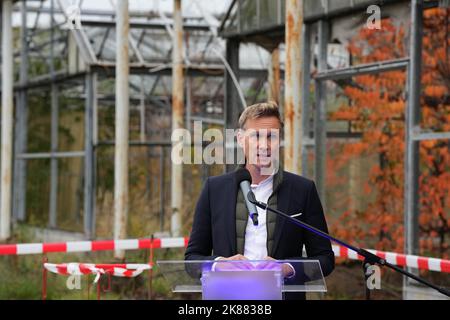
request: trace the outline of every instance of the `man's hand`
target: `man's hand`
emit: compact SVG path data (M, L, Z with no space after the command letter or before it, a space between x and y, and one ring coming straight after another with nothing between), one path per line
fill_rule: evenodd
M229 257L220 257L216 260L234 260L232 261L237 260L248 260L248 258L243 255L239 254Z
M249 259L243 255L239 254L229 257L219 257L215 260L217 261L214 265L214 270L217 271L223 271L244 270L251 270L253 266L249 263L245 262L244 261L248 261ZM226 262L228 261L242 261L244 262Z
M293 276L295 274L295 270L293 269L292 265L287 263L283 263L282 265L281 263L281 270L284 277L284 278L288 278ZM266 256L264 260L275 261L277 260L269 256Z

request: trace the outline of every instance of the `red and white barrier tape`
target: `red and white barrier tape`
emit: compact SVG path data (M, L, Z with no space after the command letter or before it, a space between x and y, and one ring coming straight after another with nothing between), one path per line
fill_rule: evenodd
M142 273L143 271L151 269L151 265L147 264L97 264L75 263L67 263L60 264L44 263L44 267L49 271L57 274L68 275L77 275L96 274L95 282L97 282L101 274L109 274L114 276L132 278L130 277L135 277Z
M49 271L57 274L70 275L79 275L96 274L94 281L95 284L101 275L101 274L105 273L103 269L97 268L92 264L69 263L67 264L58 264L44 263L44 267Z
M172 238L150 239L107 240L89 241L82 241L59 243L44 243L14 244L0 245L0 255L14 255L37 254L56 252L86 252L108 250L130 250L156 248L179 248L186 247L188 242L188 237L181 237L177 238ZM388 262L400 266L406 266L423 270L428 270L440 272L450 273L450 260L426 257L373 250L369 251L383 258ZM361 260L362 258L352 251L342 246L332 245L335 256L355 260Z
M187 246L188 238L178 237L180 238L170 238L152 239L139 239L115 240L80 241L60 243L40 243L18 244L14 244L0 245L0 255L13 255L38 254L56 252L85 252L111 250L130 250L156 248L179 248Z
M405 266L418 269L425 270L435 271L439 272L450 273L450 260L435 258L412 255L408 255L391 252L387 252L369 249L368 251L384 259L388 262L395 265L400 266ZM341 246L337 245L332 246L336 257L347 258L353 260L363 260L363 258L353 251Z

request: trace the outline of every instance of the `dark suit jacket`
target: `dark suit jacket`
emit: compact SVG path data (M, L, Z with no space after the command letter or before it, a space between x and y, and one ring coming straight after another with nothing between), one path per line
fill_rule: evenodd
M237 254L236 247L236 203L238 188L234 171L220 176L210 177L206 181L196 206L192 230L185 254L185 260L213 260L219 256L228 257ZM273 250L267 254L276 259L295 259L302 260L302 251L304 245L309 259L319 260L324 276L330 274L334 268L334 254L332 250L330 241L287 221L283 217L277 216L275 229ZM278 210L291 215L301 212L303 214L297 218L323 231L328 232L322 206L314 182L301 176L283 171L283 179L278 189L277 196ZM288 293L284 298L295 298L304 299L304 294L294 294Z

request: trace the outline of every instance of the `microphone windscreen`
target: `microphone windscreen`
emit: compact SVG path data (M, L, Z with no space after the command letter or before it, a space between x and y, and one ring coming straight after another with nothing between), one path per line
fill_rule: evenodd
M236 181L238 185L243 181L249 181L250 185L252 181L252 179L250 173L247 169L243 168L241 168L236 171Z
M251 191L249 191L247 195L247 199L252 203L256 202L256 199L254 193Z

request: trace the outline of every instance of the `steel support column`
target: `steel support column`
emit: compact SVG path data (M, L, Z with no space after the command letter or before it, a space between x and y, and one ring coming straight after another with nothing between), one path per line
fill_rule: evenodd
M129 198L128 189L128 154L129 148L128 144L129 136L129 47L128 43L129 35L129 27L128 0L125 0L116 2L116 102L115 125L115 166L114 213L114 239L125 239L127 235L128 207ZM115 250L115 258L124 258L124 250Z
M285 170L298 174L302 172L301 154L303 129L302 128L301 113L302 89L301 85L302 73L301 63L302 59L302 48L303 10L303 2L299 0L286 0L286 7L285 39L286 47L285 78L285 90L284 113L285 123L284 140L285 144L284 155L284 166Z
M324 207L326 203L325 198L326 154L326 85L325 81L315 80L315 109L314 126L315 168L314 170L315 180L320 198ZM327 70L327 58L328 28L328 22L324 20L320 20L318 23L318 72L322 72Z
M50 25L50 58L49 63L50 67L51 87L50 91L51 99L51 154L58 152L58 139L59 117L59 98L58 87L55 80L54 48L54 31L55 27L54 14L54 0L51 0L50 4L51 8ZM48 224L50 228L56 228L57 224L57 210L58 188L58 159L52 155L50 165L50 186L49 209L49 220Z
M172 57L173 62L172 77L172 130L176 130L184 127L184 85L183 62L183 33L181 4L181 0L174 0L174 14L173 12L174 25L173 46ZM181 217L183 189L183 165L172 162L171 171L171 207L172 211L171 220L171 234L176 237L181 235ZM173 147L179 142L174 142L172 146Z
M224 130L228 128L231 129L237 127L241 108L239 94L234 83L231 75L227 69L225 73L224 102L224 113L225 123ZM227 39L226 44L226 59L238 82L240 77L239 68L239 48L240 44L237 39ZM235 169L237 159L236 152L236 148L234 146L226 146L225 153L225 160L233 159L233 164L225 164L226 171L231 171Z
M8 239L11 235L11 211L12 199L11 195L12 189L12 160L14 108L13 103L13 85L14 81L13 74L13 41L12 18L12 0L6 0L2 2L2 66L1 75L2 79L1 132L1 186L0 190L1 194L0 203L0 240Z
M275 47L271 53L271 58L269 67L268 72L268 99L273 101L280 105L280 55L279 57L280 52L279 47Z
M421 65L422 55L423 15L423 0L413 0L411 3L411 25L410 32L409 65L407 71L407 105L405 113L405 159L404 206L404 250L405 254L419 254L419 196L418 192L419 184L419 142L413 139L414 134L413 129L420 124ZM406 278L404 278L404 286L411 282ZM408 268L408 272L418 272L414 269Z
M308 175L308 146L310 146L310 123L311 119L310 96L310 86L311 78L310 74L311 54L311 27L308 23L303 25L302 50L302 74L301 85L302 89L301 100L301 110L302 117L301 117L303 133L303 139L301 149L301 169L302 169L301 173L304 177Z
M28 79L28 43L27 38L28 34L27 29L27 10L26 1L22 1L21 6L21 32L20 36L21 40L20 59L20 68L19 81L24 88L19 91L17 95L17 109L16 116L14 156L14 172L13 195L14 199L13 206L14 221L24 221L26 217L26 185L27 163L25 159L18 159L18 154L22 154L26 152L27 148L28 121L27 90L25 87Z
M85 144L84 163L84 233L88 239L93 239L95 236L95 199L96 195L95 188L95 164L94 125L94 107L96 103L96 93L97 73L89 73L86 75L85 88L86 92L85 111L85 139L84 146Z

